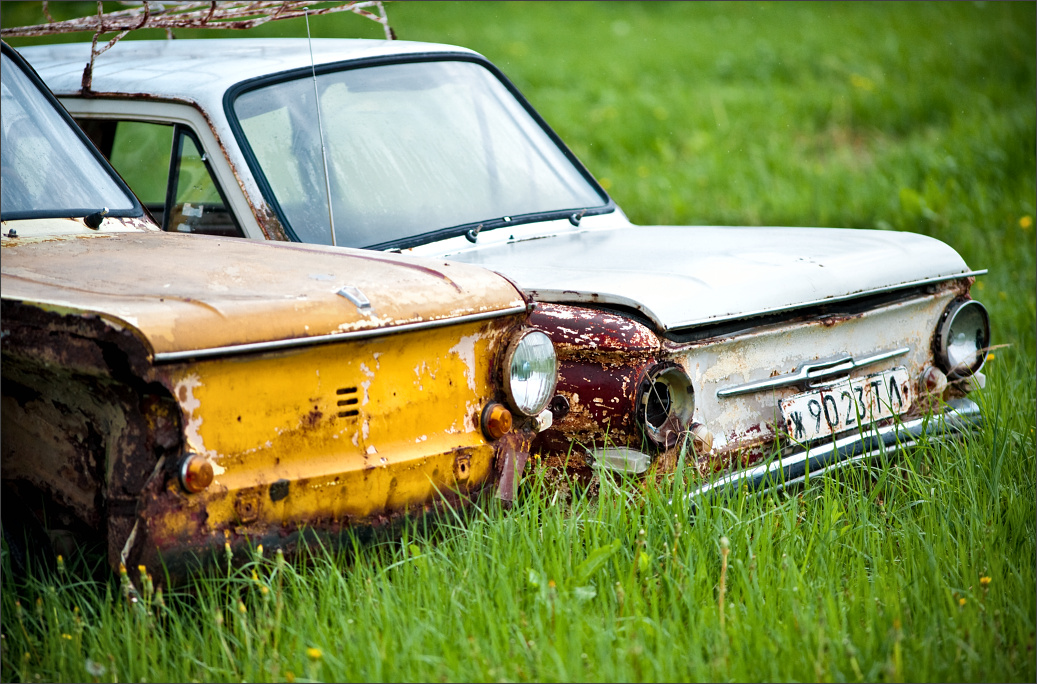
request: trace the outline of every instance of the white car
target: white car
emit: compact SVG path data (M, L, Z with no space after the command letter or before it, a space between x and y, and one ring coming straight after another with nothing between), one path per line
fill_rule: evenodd
M707 489L727 480L710 474L736 463L743 482L781 485L809 473L911 443L921 435L960 431L980 421L978 406L965 395L980 385L990 337L987 311L969 295L977 275L950 246L932 238L901 232L788 227L636 226L622 211L498 69L478 54L464 48L414 42L334 39L312 40L305 39L122 41L94 62L91 92L81 93L82 72L91 52L89 43L26 47L26 56L167 230L386 250L477 264L503 273L539 304L532 321L553 339L561 361L558 394L551 403L555 424L534 442L534 449L575 463L642 473L654 464L671 467L683 447L692 450Z

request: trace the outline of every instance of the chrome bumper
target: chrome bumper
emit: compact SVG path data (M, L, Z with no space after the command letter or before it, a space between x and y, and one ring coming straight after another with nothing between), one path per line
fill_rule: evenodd
M912 421L874 428L868 433L845 437L776 459L767 463L721 476L693 490L686 498L692 502L707 497L719 496L729 488L738 489L744 486L754 490L778 490L803 482L807 477L916 445L922 437L936 438L964 433L982 425L982 418L979 406L969 399L958 399L948 403L951 409L942 414L926 416Z

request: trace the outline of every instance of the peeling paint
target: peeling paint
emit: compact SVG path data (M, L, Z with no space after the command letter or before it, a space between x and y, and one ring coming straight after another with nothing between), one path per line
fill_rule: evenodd
M202 382L198 374L192 374L177 382L173 390L185 414L184 429L187 445L193 452L209 457L216 476L222 475L225 471L218 462L219 454L205 448L204 441L201 435L201 428L204 418L197 412L201 407L201 401L195 397L195 390L202 387Z
M469 389L474 391L476 386L475 370L476 366L476 355L475 344L479 337L478 335L469 335L461 337L457 344L450 348L448 352L458 355L461 359L465 367L464 373Z

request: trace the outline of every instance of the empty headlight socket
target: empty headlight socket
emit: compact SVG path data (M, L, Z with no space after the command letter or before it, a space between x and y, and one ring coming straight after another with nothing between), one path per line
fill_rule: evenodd
M694 390L690 379L685 371L677 363L665 361L655 365L646 372L639 385L636 398L637 418L645 434L654 444L663 449L668 449L676 445L679 437L691 425L694 408Z
M934 357L949 381L956 381L970 376L980 371L986 361L986 350L990 342L990 332L989 315L985 307L978 301L968 298L961 297L954 300L946 307L936 327L933 339L933 351ZM955 366L949 354L952 329L959 315L963 311L976 311L982 316L984 331L984 340L976 340L977 354L976 362L972 366L965 368L960 368L960 362Z

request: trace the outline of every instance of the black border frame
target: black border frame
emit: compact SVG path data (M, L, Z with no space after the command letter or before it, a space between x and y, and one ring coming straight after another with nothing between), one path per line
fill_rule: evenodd
M61 117L95 157L101 166L132 201L133 206L129 209L108 211L108 217L144 217L145 211L139 200L121 177L104 157L46 85L31 65L13 48L0 40L0 50L14 61L37 87L44 96L55 108ZM43 210L4 212L0 208L0 221L10 221L53 218L82 218L100 211L103 207L94 207L55 211Z
M338 61L307 67L302 67L245 80L228 88L223 97L224 113L263 197L273 209L285 232L292 241L301 242L292 229L279 205L237 118L233 106L236 99L244 93L275 84L322 74L384 65L444 61L457 61L474 63L485 68L502 83L606 203L597 207L580 207L514 216L500 217L448 227L408 238L369 245L362 248L387 251L406 249L453 237L465 235L472 231L491 230L502 227L568 218L576 225L583 216L613 213L618 206L582 163L532 106L502 71L481 55L449 51L439 52L426 52Z

